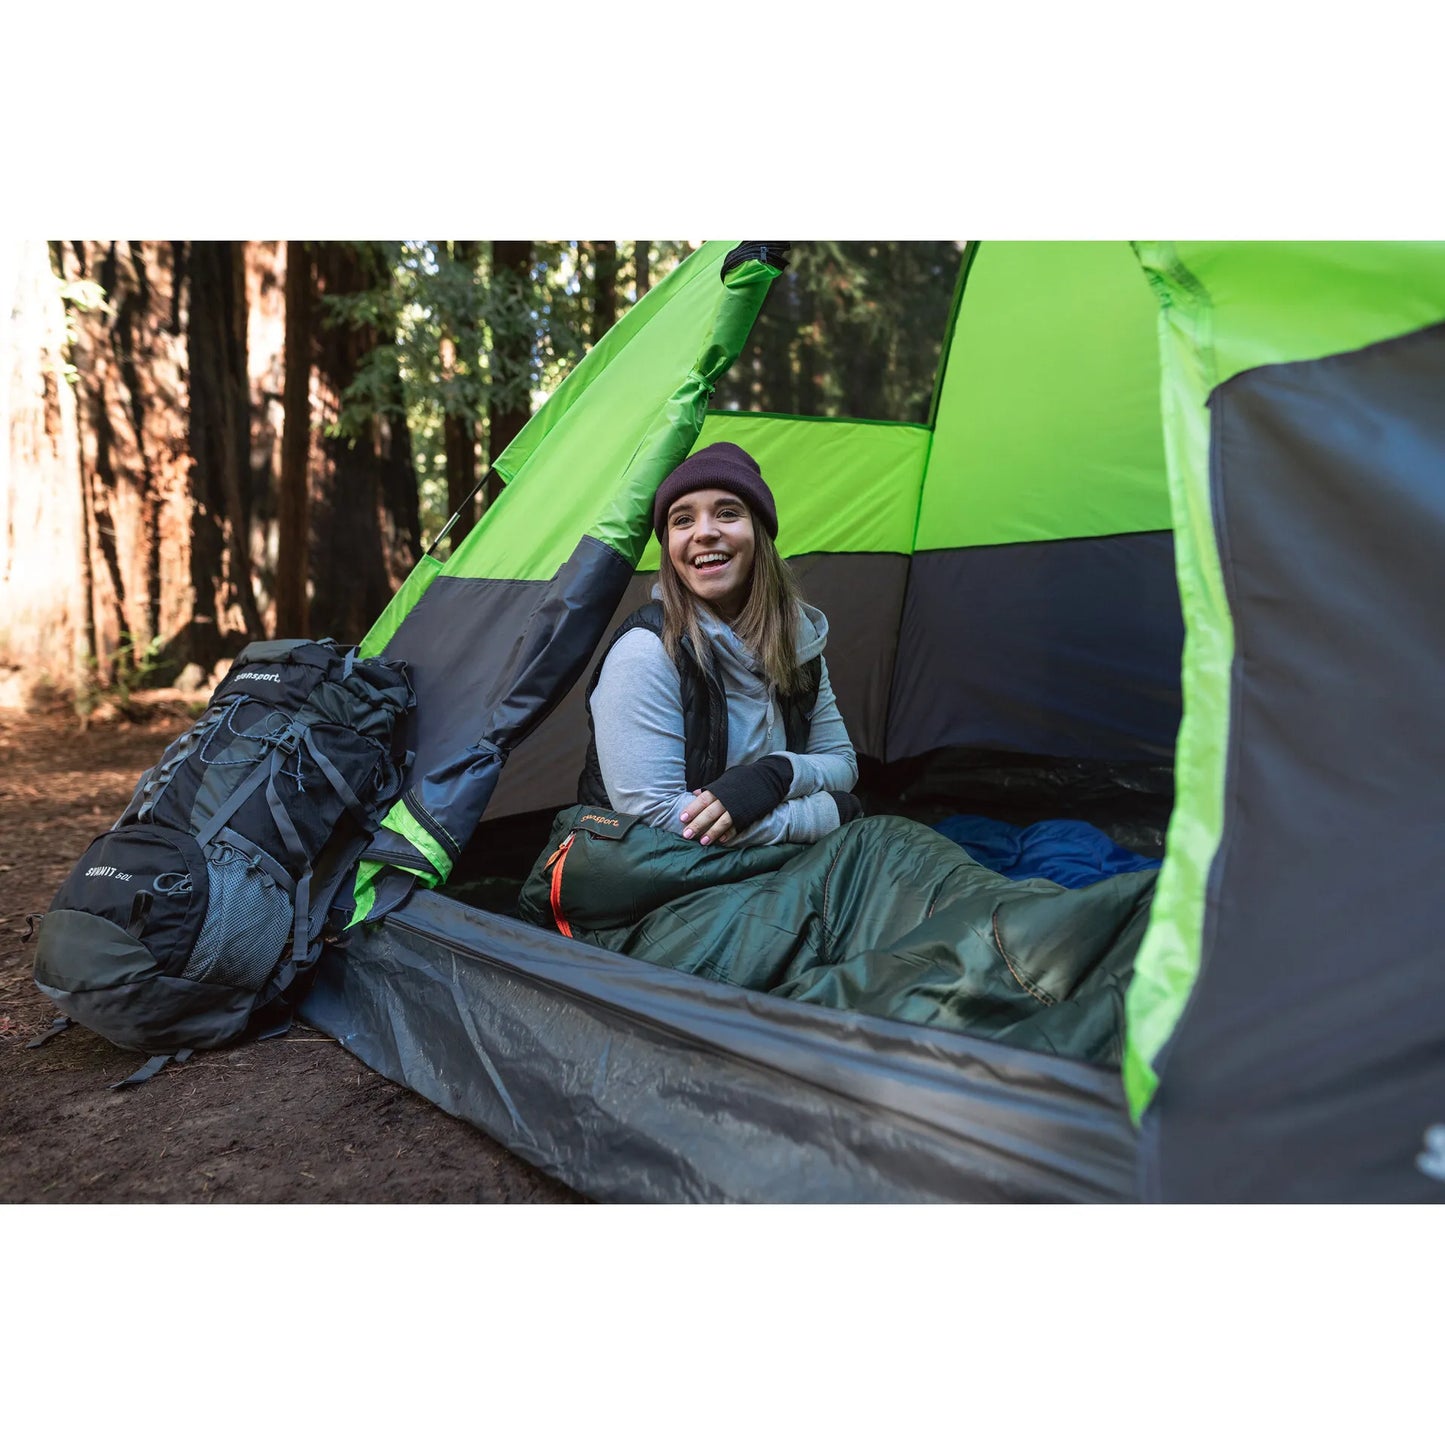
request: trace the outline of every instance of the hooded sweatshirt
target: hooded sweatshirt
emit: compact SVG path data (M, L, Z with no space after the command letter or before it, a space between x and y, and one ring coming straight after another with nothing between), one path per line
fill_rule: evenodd
M828 791L850 792L857 782L856 755L836 703L823 653L828 631L826 616L814 607L800 603L797 655L800 664L818 656L822 670L805 753L787 752L783 718L772 689L754 656L728 625L704 607L697 610L702 630L713 650L728 706L728 767L753 762L773 753L789 758L794 772L786 801L730 840L730 846L816 841L839 826L838 809ZM599 767L614 809L639 816L648 824L681 835L684 826L679 815L695 799L685 780L684 724L679 673L657 636L643 627L626 632L608 652L591 704Z

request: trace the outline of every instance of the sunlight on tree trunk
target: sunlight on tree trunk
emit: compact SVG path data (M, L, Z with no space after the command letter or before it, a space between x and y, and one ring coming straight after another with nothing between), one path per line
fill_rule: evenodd
M0 248L0 300L8 317L0 416L7 444L0 481L0 681L5 699L23 703L23 694L11 695L2 673L12 668L66 690L82 688L86 680L85 658L94 650L88 634L85 522L73 388L66 374L65 310L47 246L42 242L11 242Z
M246 342L249 389L249 488L251 523L249 547L257 605L265 635L275 635L275 597L278 538L277 507L279 500L284 404L284 337L285 333L284 270L285 243L277 241L243 242L247 316Z
M110 683L118 666L134 671L160 641L169 641L177 661L216 653L223 599L217 596L221 565L197 566L195 553L206 546L206 524L218 529L220 519L199 513L193 494L186 336L186 253L184 243L126 242L63 242L56 247L63 277L73 294L96 286L105 303L72 309L72 358L77 370L77 413L83 486L86 493L91 584L89 604L98 679Z

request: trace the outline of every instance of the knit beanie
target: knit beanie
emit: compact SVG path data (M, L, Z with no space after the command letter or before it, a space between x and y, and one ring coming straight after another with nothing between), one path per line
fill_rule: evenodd
M755 459L737 444L719 441L704 448L684 460L658 487L654 502L654 530L660 542L664 536L669 508L681 497L697 490L714 488L730 491L746 502L751 512L773 539L777 538L778 526L775 501Z

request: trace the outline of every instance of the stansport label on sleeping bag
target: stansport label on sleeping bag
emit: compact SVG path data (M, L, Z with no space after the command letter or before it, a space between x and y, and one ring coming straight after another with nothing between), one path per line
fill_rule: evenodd
M572 826L578 830L584 831L595 837L606 839L621 839L640 821L639 816L619 813L609 809L588 805L581 808Z

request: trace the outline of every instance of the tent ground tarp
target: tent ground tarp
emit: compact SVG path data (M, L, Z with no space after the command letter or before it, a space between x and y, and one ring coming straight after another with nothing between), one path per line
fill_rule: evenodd
M1117 1072L978 1040L753 994L624 958L425 891L326 959L302 1015L371 1067L479 1127L520 1156L596 1200L682 1202L1122 1202L1134 1197L1136 1145Z

